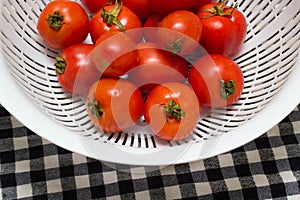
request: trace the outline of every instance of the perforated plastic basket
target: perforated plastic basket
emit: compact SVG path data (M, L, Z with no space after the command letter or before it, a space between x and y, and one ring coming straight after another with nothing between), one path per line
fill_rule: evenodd
M245 80L245 86L241 98L233 105L225 109L216 109L200 120L192 135L188 138L180 141L170 142L160 140L153 136L145 126L136 126L125 132L117 133L103 133L95 128L91 123L87 115L82 97L68 94L60 87L53 64L53 60L58 53L46 47L36 30L38 16L49 0L2 0L1 15L1 41L2 55L0 65L0 103L26 126L41 136L54 143L69 150L94 158L105 161L137 165L163 165L193 161L220 154L240 146L256 138L275 125L281 120L300 102L300 67L299 58L300 36L300 0L246 0L238 1L238 7L246 16L248 25L247 34L244 46L234 59L240 66L244 74Z

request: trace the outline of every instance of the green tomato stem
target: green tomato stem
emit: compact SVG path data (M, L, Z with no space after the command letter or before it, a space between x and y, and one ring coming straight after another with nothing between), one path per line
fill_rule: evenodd
M48 26L52 27L53 28L57 31L61 28L64 23L63 22L63 16L61 15L59 15L59 11L55 11L54 14L49 14L48 16L47 23L48 21Z
M109 25L113 25L113 24L120 28L124 33L125 31L125 29L123 25L118 19L119 13L121 12L123 5L122 1L121 0L116 0L115 4L113 8L110 12L106 10L105 9L103 5L101 16L104 21ZM120 1L120 4L119 2Z
M89 100L88 106L91 111L92 115L94 115L98 118L103 116L104 111L102 107L101 107L96 99L92 100Z
M169 118L167 117L173 118L177 120L181 120L185 115L185 113L181 108L179 104L178 104L173 100L169 100L168 104L166 106L165 104L164 110L166 114L167 118Z
M221 93L220 93L222 97L222 98L227 99L228 99L230 95L235 93L236 89L236 86L234 80L232 80L225 82L224 80L220 80L220 85Z
M56 67L55 70L57 74L63 74L65 71L67 64L66 62L62 57L58 56L56 57L56 61L54 65Z

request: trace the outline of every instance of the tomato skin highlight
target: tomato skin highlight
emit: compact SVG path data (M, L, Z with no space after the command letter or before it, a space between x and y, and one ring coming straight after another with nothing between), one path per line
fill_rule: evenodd
M193 90L188 86L182 83L172 82L162 84L155 87L149 94L145 102L144 115L146 121L153 133L158 137L165 140L179 140L187 137L192 134L192 132L196 125L198 121L201 110L201 106L199 105L198 100ZM167 117L164 109L167 104L172 100L179 105L184 114L180 120L175 120L177 119Z
M100 36L106 32L113 31L117 31L122 32L122 31L119 27L114 24L111 25L107 24L101 16L103 10L101 9L94 15L90 21L90 32L93 43L95 43ZM117 17L117 18L121 23L124 27L125 31L128 31L133 29L142 28L142 24L140 20L136 14L128 8L127 7L123 5L121 10ZM133 34L132 33L131 38L136 42L137 42L141 41L142 35L143 34L137 32ZM115 5L108 5L103 8L109 12L113 9Z
M60 61L62 61L65 66L63 69L59 67L61 66L56 66L56 70L59 82L63 88L67 91L71 93L85 95L88 93L89 89L94 82L100 78L100 73L95 66L90 57L90 53L94 50L94 45L81 43L80 44L76 44L66 48L57 59L64 59Z
M193 65L190 71L189 75L188 80L190 84L194 90L198 98L201 105L214 108L226 107L231 105L238 100L241 95L244 85L244 79L243 74L239 66L233 61L229 58L219 54L211 54L203 57L196 61ZM221 94L221 85L220 81L227 82L233 80L235 84L235 92L229 95L228 99L224 99Z
M142 116L144 103L141 93L135 85L125 80L121 79L103 78L93 84L89 92L88 98L86 104L88 114L93 124L100 129L105 132L118 132L123 131L135 124L140 118ZM93 110L95 107L95 102L102 110L101 116L97 116Z
M246 36L247 23L245 18L241 12L236 9L228 7L224 7L222 12L226 14L222 16L216 15L212 15L212 13L207 11L208 10L216 11L215 6L220 6L220 3L210 3L212 4L207 4L201 7L197 15L200 19L202 24L202 38L200 43L207 51L209 53L221 54L227 57L232 57L237 54L242 46Z
M136 67L129 71L128 76L128 80L129 80L139 87L142 93L149 93L156 85L168 82L184 82L187 76L189 66L187 61L183 58L177 55L172 55L170 52L160 49L158 45L154 43L147 42L137 44L138 54L138 63Z
M41 13L38 20L37 25L37 29L40 35L46 44L51 48L60 50L72 45L83 42L86 38L89 32L89 20L88 16L86 12L78 3L71 1L53 1L48 3ZM62 18L61 24L61 28L56 30L52 27L50 27L48 23L49 15L53 15L56 11Z
M181 55L186 55L190 53L198 47L200 40L202 32L202 25L198 16L190 11L184 10L178 10L180 11L175 11L169 14L163 18L159 25L160 30L157 30L157 43L161 45L162 47L172 51ZM171 31L167 31L164 29L173 30Z

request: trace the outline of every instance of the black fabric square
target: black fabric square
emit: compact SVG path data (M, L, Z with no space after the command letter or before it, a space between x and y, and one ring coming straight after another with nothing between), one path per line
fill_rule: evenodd
M277 166L276 165L276 161L263 161L262 164L263 169L265 174L277 174L278 172Z
M125 181L120 181L118 182L119 186L119 190L120 194L123 194L134 193L134 189L133 182L132 180L123 180Z
M285 186L283 183L281 184L270 185L272 196L274 198L285 197L287 196L285 188Z
M245 199L249 199L253 200L252 199L254 200L259 199L257 188L253 187L254 188L243 188L242 190L244 198Z
M238 177L245 177L252 176L252 174L250 170L250 168L248 164L243 164L241 165L236 165L235 168L236 172Z
M219 200L217 199L221 200L225 200L228 199L229 200L230 199L229 192L227 191L222 191L224 192L213 193L213 199Z
M0 117L6 116L10 116L11 115L4 107L0 105Z
M0 176L1 180L1 187L3 188L7 187L11 187L16 186L16 179L15 174L5 174Z
M3 129L5 130L1 130L0 139L11 138L13 138L13 130L11 129Z
M281 139L285 145L293 144L297 144L298 142L298 141L295 135L293 134L289 135L285 135L281 137Z
M91 198L93 199L102 198L106 197L105 187L104 185L101 185L97 186L92 186L90 187L91 191Z
M0 160L1 164L12 163L14 163L16 161L15 158L15 151L7 151L5 152L1 152L0 155L1 159Z
M75 190L70 190L68 191L64 191L62 192L63 196L63 200L64 199L68 200L69 198L69 200L76 199L77 199L77 191Z
M44 157L43 146L36 146L34 147L30 147L29 150L29 155L30 159L33 159L40 158Z
M73 165L71 166L60 167L60 176L61 178L68 177L73 177L75 174Z
M44 170L38 170L36 171L30 171L30 174L31 182L39 182L46 181L46 177L45 172Z
M41 195L33 196L32 199L35 200L48 200L48 196L45 194L46 195Z
M255 140L254 141L256 145L257 149L262 149L271 148L271 146L269 142L268 138L259 138Z
M177 177L178 184L181 184L194 183L194 181L193 177L191 173L188 173L184 174L178 174L176 175Z
M219 169L210 169L206 170L207 177L209 181L216 181L223 180L224 178L222 174L222 171Z
M57 147L57 153L60 154L71 154L71 152L63 148L59 147Z
M147 178L149 189L155 189L164 187L162 178L159 176L155 176L151 177L147 177Z
M88 169L88 173L91 174L98 173L102 173L102 167L100 163L101 162L89 162L87 163Z
M292 171L297 172L295 171L300 171L300 163L299 165L300 159L298 158L289 158L289 160L290 166Z

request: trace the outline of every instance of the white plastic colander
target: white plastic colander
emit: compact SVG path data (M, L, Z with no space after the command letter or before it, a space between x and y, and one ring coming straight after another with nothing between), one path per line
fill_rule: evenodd
M244 13L248 24L247 35L244 46L234 59L242 69L245 79L245 85L241 98L233 105L225 109L216 109L200 120L192 135L184 140L173 142L162 141L150 134L148 129L142 123L126 131L119 133L104 133L98 130L91 124L85 109L84 98L77 96L71 95L63 90L58 82L53 61L58 52L48 49L40 37L36 29L39 14L49 0L2 0L1 15L1 40L2 56L0 62L0 103L26 126L41 136L54 143L71 151L104 161L136 165L166 165L193 161L217 155L231 150L251 141L271 128L286 116L300 101L300 59L299 55L300 39L300 0L244 0L238 1L238 9ZM234 2L229 0L229 4Z

